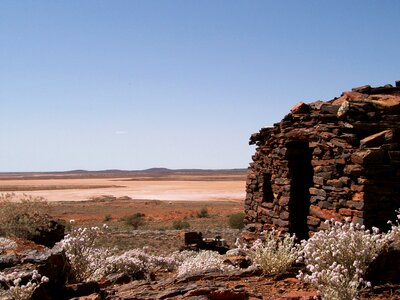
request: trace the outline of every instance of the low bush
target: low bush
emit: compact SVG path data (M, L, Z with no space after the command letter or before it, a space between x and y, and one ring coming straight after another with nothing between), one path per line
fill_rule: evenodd
M303 241L304 248L301 257L306 265L307 273L300 272L298 277L303 280L316 286L321 294L322 299L337 300L341 300L356 299L360 288L371 285L363 280L363 276L368 266L372 261L383 249L387 245L388 235L383 234L379 234L377 228L373 228L372 232L368 230L363 226L358 224L352 224L348 218L344 223L332 221L327 221L328 229L316 233L307 241Z
M71 276L70 280L78 282L94 280L98 279L96 272L102 264L103 266L105 259L113 254L109 249L98 249L95 245L97 239L106 235L108 227L104 226L101 228L97 227L85 228L72 228L69 234L68 233L60 243L60 244L64 250L71 265Z
M108 222L112 220L112 218L111 214L106 214L104 217L103 222Z
M12 240L2 237L0 237L0 254L5 251L7 250L14 249L17 247L17 244Z
M135 229L144 224L144 219L143 219L145 215L142 213L136 213L131 215L125 216L121 219L126 225L131 226Z
M198 211L197 216L199 218L208 218L209 216L208 210L207 207L204 207L199 210L201 211Z
M273 230L263 232L262 240L260 239L256 240L248 251L248 256L252 259L253 263L260 266L265 274L277 274L285 272L295 263L299 256L301 248L301 245L295 243L295 237L288 234L281 235L279 231L273 229Z
M186 229L190 228L190 224L187 221L183 220L176 220L178 221L174 221L172 227L174 228L172 229L179 230Z
M232 214L229 216L228 223L230 227L230 228L235 229L243 229L244 227L244 222L245 214L242 212L239 213Z
M0 194L0 235L5 236L14 236L29 239L33 238L37 229L43 226L46 226L49 218L47 214L46 214L49 208L49 204L42 198L25 195L19 196L7 193L7 194Z
M388 221L388 222L391 226L391 228L387 234L387 239L396 247L400 247L400 210L398 210L396 211L397 215L397 219L395 223Z
M63 248L71 265L71 274L70 281L75 282L80 282L95 281L111 273L122 272L134 276L139 273L150 273L157 269L166 269L170 270L176 267L175 259L170 257L155 256L147 254L143 250L135 249L120 254L117 249L96 248L96 240L107 235L108 227L104 224L102 228L97 227L85 228L73 228L60 244Z
M220 272L236 269L230 265L226 265L224 262L225 257L221 255L214 251L206 251L194 252L186 251L180 258L180 263L178 263L177 276L179 277L196 273L203 273L213 271L222 271Z
M31 279L26 283L22 285L22 279L17 275L20 275L16 272L9 274L5 274L0 272L0 281L7 286L4 289L0 284L0 299L9 300L30 300L35 290L43 283L50 280L45 276L40 275L37 270L34 270Z

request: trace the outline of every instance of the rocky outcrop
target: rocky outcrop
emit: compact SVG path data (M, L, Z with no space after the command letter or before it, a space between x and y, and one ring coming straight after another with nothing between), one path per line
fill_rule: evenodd
M373 286L384 284L400 284L400 275L399 271L400 267L400 245L392 245L379 254L377 258L370 264L366 272L366 280L371 282Z
M53 247L56 243L60 241L64 238L65 230L65 226L58 220L54 219L47 215L47 221L45 225L40 226L36 229L35 233L31 239L33 241L38 244L43 245L47 247Z
M396 88L390 85L377 88L367 86L356 88L349 92L345 92L339 97L327 102L319 101L307 104L302 102L295 105L287 116L280 122L269 128L264 128L250 137L250 144L256 144L257 147L248 171L245 206L247 230L244 234L245 238L252 239L262 230L274 227L297 234L299 238L307 238L310 233L324 228L324 221L332 218L339 220L348 217L354 222L386 229L388 219L395 219L395 210L400 207L400 190L398 186L400 177L400 88L397 82Z
M32 299L42 300L53 299L62 299L58 297L64 293L64 286L67 280L69 269L69 264L63 251L59 249L35 248L37 249L30 249L20 252L14 252L0 255L0 271L5 275L13 273L15 278L21 278L23 283L29 281L33 274L34 270L37 270L40 275L48 277L49 281L41 284L39 288L35 290ZM7 286L6 282L0 282L1 286Z

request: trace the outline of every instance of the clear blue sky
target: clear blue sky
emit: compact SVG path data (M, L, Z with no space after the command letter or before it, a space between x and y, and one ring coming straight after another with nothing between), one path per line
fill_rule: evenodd
M246 1L228 0L196 1L186 0L102 1L98 0L30 1L0 0L0 171L44 171L82 169L94 170L114 168L125 169L141 169L153 167L184 168L246 168L254 149L248 145L249 136L263 127L279 121L297 101L328 100L353 87L368 84L378 86L400 80L400 1L337 0L333 1L310 0L304 1Z

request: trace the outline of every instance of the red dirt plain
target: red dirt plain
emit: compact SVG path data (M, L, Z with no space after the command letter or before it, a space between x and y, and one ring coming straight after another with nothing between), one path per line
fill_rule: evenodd
M145 171L112 171L90 172L83 171L52 173L0 173L0 192L21 195L25 194L42 197L59 209L51 210L60 218L87 221L100 221L108 214L117 219L131 213L140 212L144 213L148 218L156 220L173 220L193 216L202 207L207 207L211 215L226 215L243 210L243 203L245 196L245 170L202 171L198 170L176 171L161 169L154 169Z

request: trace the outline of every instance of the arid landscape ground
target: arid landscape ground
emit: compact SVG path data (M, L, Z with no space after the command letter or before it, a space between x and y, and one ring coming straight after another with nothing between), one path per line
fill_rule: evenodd
M49 202L49 215L68 221L72 219L76 221L76 226L100 225L106 222L115 234L107 243L118 245L123 248L140 247L147 246L161 252L177 249L182 245L182 233L167 230L173 228L173 221L185 220L190 226L190 230L203 232L207 236L222 235L232 244L237 234L237 230L229 229L227 220L229 215L243 211L243 203L245 195L245 170L209 171L191 170L173 171L165 169L153 169L145 171L115 171L89 172L81 171L58 173L4 173L0 175L0 192L42 197ZM144 214L143 221L138 230L134 230L123 222L123 218L136 213ZM206 209L209 216L205 218L198 218L197 215L202 209Z
M172 171L161 169L149 170L151 171L133 172L112 171L98 172L85 172L81 171L61 173L0 173L0 192L5 193L25 194L41 197L49 201L48 212L51 216L65 220L75 220L75 226L85 226L100 225L105 223L109 226L111 234L104 240L98 241L102 246L117 247L122 251L137 248L146 247L148 251L158 255L165 255L183 247L183 235L185 231L201 231L204 237L223 236L231 247L241 231L229 227L228 219L231 214L242 212L245 195L246 170L218 171ZM149 282L140 280L114 287L113 293L117 296L128 299L151 299L165 293L165 299L192 299L175 295L176 291L182 291L189 287L196 286L196 291L213 289L244 290L254 296L247 299L311 299L318 294L313 287L298 281L294 272L277 277L268 277L257 275L233 277L215 277L205 274L204 278L192 279L188 282L180 282L171 281L167 274L156 274L156 281ZM361 293L361 299L399 299L397 286L387 286ZM123 220L127 217L139 213L143 215L143 221L136 229ZM189 228L177 230L174 226L174 221L183 221L189 224ZM199 217L199 212L206 210L207 216ZM215 299L236 299L235 297L221 298L217 295Z

